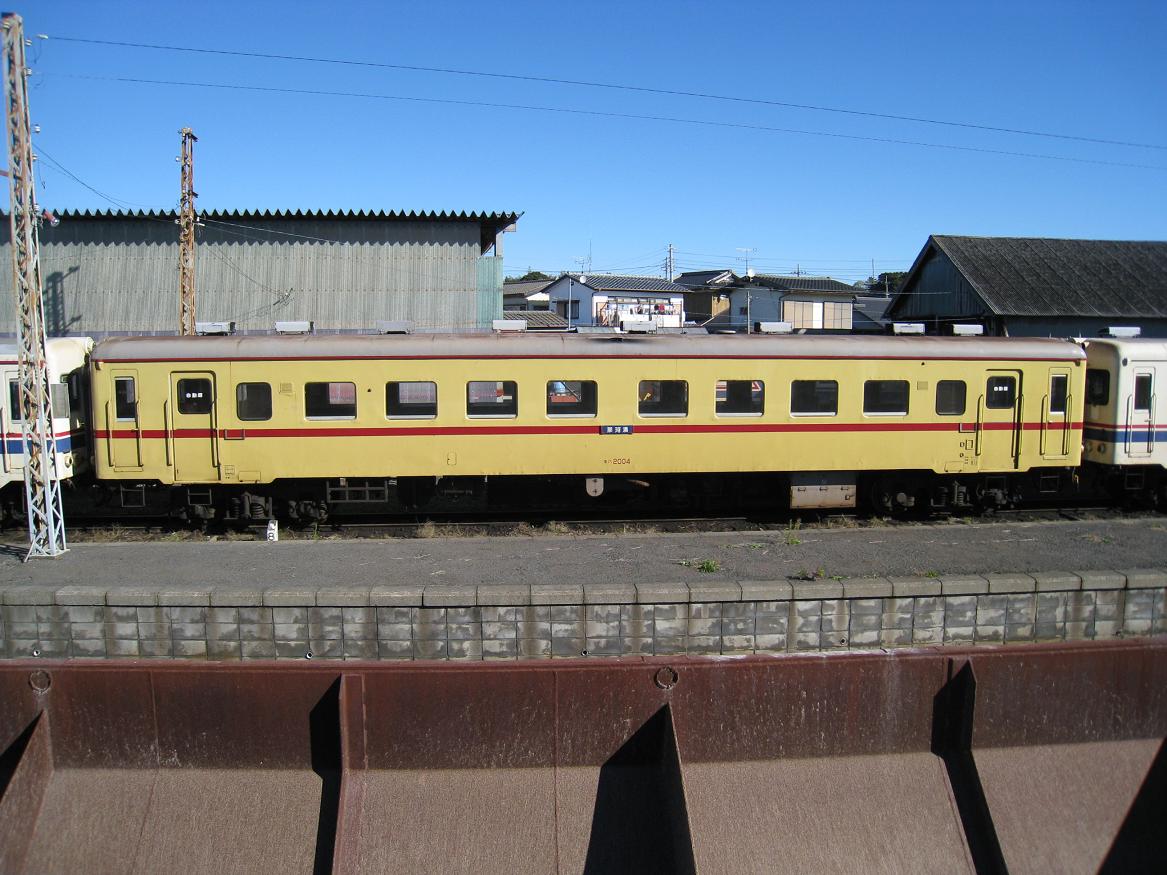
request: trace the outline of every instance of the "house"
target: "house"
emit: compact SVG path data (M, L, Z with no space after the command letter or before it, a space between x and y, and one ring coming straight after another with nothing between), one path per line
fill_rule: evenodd
M787 322L794 331L851 331L853 326L853 313L856 291L854 287L828 277L757 275L750 281L730 291L729 325L738 330L745 330L748 324L752 329L762 322Z
M676 277L674 281L689 290L684 295L686 320L701 325L717 319L729 311L729 290L740 283L740 278L732 270L706 270L685 272Z
M684 302L686 287L658 277L564 274L546 289L552 309L566 319L570 326L600 326L619 327L623 318L651 320L658 329L682 327L685 319Z
M505 311L533 311L549 309L548 296L546 292L547 287L553 283L553 278L543 280L505 280L503 287L503 306Z
M985 334L1007 336L1089 337L1108 332L1113 327L1138 327L1144 337L1167 337L1167 241L1124 241L931 235L920 252L887 311L887 321L924 323L929 334L953 333L953 325L979 325Z

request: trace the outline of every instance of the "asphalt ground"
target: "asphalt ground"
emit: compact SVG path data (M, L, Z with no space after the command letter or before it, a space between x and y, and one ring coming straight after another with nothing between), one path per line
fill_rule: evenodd
M697 534L556 535L371 540L154 542L74 544L63 557L23 562L23 548L0 547L0 584L199 587L246 586L326 586L647 583L739 581L807 577L931 576L1019 572L1090 571L1167 567L1167 516L1100 521L984 522L927 525Z

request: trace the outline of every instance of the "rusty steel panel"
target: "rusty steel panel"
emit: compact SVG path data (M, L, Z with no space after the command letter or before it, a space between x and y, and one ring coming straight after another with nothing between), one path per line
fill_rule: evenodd
M594 660L452 666L444 664L230 665L35 661L4 663L0 675L0 872L211 870L524 872L1127 871L1164 858L1167 842L1159 823L1167 790L1166 641L779 657Z

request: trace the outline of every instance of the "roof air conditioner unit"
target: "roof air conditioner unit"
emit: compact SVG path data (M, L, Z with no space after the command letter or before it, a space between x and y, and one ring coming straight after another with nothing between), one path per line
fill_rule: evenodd
M620 319L620 329L626 333L655 333L657 327L655 321L651 319L640 317L626 317Z
M235 333L236 323L233 321L225 321L221 322L196 322L195 328L197 335L231 335Z
M491 322L493 330L500 333L521 332L526 330L528 326L526 320L518 320L496 319Z
M275 324L275 333L288 335L299 334L311 334L313 331L314 323L310 320L306 321L277 321Z
M379 320L375 322L375 329L378 334L411 334L413 329L413 323L410 321L391 321Z
M925 323L919 323L897 322L893 324L893 332L897 335L923 335L925 332Z
M772 321L768 322L758 322L758 332L764 334L790 334L793 330L792 323L781 321L775 322Z
M1104 335L1119 338L1132 338L1141 336L1141 328L1133 326L1109 326L1104 331Z
M979 336L984 334L984 326L980 324L954 324L952 327L954 336Z

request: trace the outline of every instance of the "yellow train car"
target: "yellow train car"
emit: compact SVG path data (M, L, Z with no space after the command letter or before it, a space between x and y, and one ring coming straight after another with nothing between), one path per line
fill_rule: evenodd
M782 336L628 336L572 335L494 335L163 337L115 338L99 342L91 357L95 463L99 480L186 486L214 505L213 493L337 505L379 502L397 488L520 478L570 478L596 497L618 485L684 475L784 475L793 506L851 506L861 483L874 484L876 504L913 504L921 488L908 473L932 474L945 491L941 500L958 506L962 488L1002 502L1014 485L1000 477L1073 468L1080 464L1085 372L1083 349L1073 343L1041 339Z

